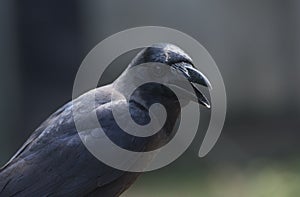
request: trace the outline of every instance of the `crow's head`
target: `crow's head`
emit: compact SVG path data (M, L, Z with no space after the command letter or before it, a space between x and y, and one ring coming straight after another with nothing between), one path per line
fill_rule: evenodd
M138 68L142 66L147 67L147 73L137 73L135 77L142 79L153 78L157 78L164 79L164 82L168 84L177 89L185 96L186 100L191 100L196 101L208 108L210 108L210 104L208 100L201 92L196 86L196 84L211 88L210 82L208 80L201 72L197 70L193 64L192 59L182 50L178 47L171 44L161 43L159 44L155 44L148 47L139 52L135 58L131 62L128 69L133 68L133 67ZM163 91L165 90L159 90L157 87L154 92L162 92L162 94L168 94ZM189 87L193 88L187 88L187 82Z

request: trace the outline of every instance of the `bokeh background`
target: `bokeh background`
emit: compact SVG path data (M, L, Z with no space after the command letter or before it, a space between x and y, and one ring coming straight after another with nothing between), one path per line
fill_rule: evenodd
M185 1L173 0L132 1L126 0L119 1L113 0L92 1L68 0L63 1L53 0L31 0L27 1L3 0L0 3L0 165L4 164L16 151L39 125L44 120L59 107L71 99L72 88L74 79L81 62L90 50L103 39L115 33L128 28L138 26L153 25L171 27L187 33L198 40L210 53L218 65L226 86L228 101L228 112L222 135L213 150L204 158L198 158L197 153L202 140L209 115L208 111L203 110L202 126L199 130L199 134L187 152L175 162L165 168L142 175L131 189L124 193L122 197L160 197L177 196L196 197L200 196L217 197L275 197L300 196L300 132L300 92L299 88L300 78L300 1L292 0L241 1L225 0L189 0ZM133 54L121 59L122 67L115 66L106 76L114 76L124 68Z

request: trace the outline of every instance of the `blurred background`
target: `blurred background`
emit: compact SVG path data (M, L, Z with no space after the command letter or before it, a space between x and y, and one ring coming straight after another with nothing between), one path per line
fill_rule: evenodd
M291 0L273 1L193 0L181 1L177 0L127 1L104 0L100 1L67 0L21 1L1 0L0 5L0 165L6 163L33 131L54 111L71 99L72 87L77 70L87 53L100 41L113 34L131 27L151 25L164 26L177 29L186 33L198 40L209 52L216 62L223 77L227 91L228 105L227 117L222 134L213 150L204 158L198 158L197 154L201 143L209 116L209 112L205 110L199 134L187 152L175 162L165 168L144 174L122 197L175 197L179 196L194 197L202 196L215 197L268 197L300 196L300 135L299 131L300 125L300 1ZM114 66L106 76L115 76L130 60L133 53L121 59L123 67Z

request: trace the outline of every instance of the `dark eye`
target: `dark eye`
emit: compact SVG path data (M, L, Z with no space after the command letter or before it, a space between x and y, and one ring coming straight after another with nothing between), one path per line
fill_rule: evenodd
M155 77L160 78L166 75L167 71L167 66L156 65L153 65L152 69L151 67L151 75L153 75Z

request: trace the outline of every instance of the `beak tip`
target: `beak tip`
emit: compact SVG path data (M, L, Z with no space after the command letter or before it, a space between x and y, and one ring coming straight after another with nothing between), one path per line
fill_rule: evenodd
M213 89L211 84L209 80L207 78L203 79L205 80L206 87L210 90L212 90Z
M211 109L211 107L210 103L206 103L204 104L207 109Z
M213 89L211 84L208 82L207 86L209 90L212 90Z

